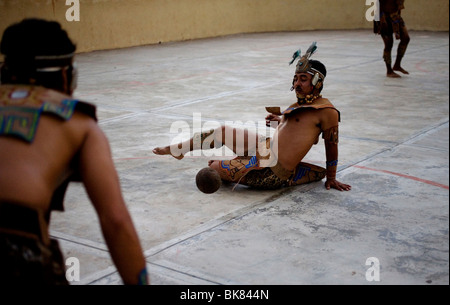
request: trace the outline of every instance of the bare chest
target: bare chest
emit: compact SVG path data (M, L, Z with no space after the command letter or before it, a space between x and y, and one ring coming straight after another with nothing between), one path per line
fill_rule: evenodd
M306 133L320 132L320 110L306 110L294 114L289 116L285 116L283 120L284 129L287 131Z

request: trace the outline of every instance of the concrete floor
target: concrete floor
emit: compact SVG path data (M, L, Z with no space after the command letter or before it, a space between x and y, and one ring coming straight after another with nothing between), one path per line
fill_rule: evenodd
M381 38L366 30L356 31L323 31L251 34L81 54L77 55L80 77L75 97L97 104L100 125L109 138L124 194L144 248L152 284L353 284L411 284L418 285L449 284L449 33L411 32L411 42L402 65L412 73L399 79L386 78L382 54L383 44ZM169 144L215 122L260 127L266 114L264 106L287 106L296 100L290 88L295 66L288 66L292 53L300 47L304 52L313 41L318 41L318 50L314 57L327 65L328 72L323 93L341 112L338 180L353 185L350 192L326 191L323 182L272 191L256 191L243 186L224 185L215 194L205 195L196 188L195 175L212 156L192 154L180 161L170 157L153 155L152 148ZM81 185L72 183L66 196L64 213L53 213L50 234L60 240L65 256L78 258L81 266L80 280L71 284L122 284L102 238L96 215ZM323 139L304 160L324 166L325 162ZM380 280L368 281L377 274L370 258L378 259Z

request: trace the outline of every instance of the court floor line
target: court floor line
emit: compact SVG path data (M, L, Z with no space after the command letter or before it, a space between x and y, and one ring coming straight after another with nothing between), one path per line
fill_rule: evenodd
M432 181L424 179L409 175L399 173L381 169L372 168L364 166L356 165L352 166L357 168L371 171L380 172L388 174L405 178L424 183L431 185L449 190L449 186Z

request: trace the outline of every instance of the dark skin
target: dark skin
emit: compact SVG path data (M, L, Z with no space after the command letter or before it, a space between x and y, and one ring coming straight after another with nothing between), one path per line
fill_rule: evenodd
M393 48L394 42L394 35L396 39L400 39L396 60L393 66L386 61L387 77L394 78L398 78L402 77L394 71L400 72L404 74L409 74L409 72L402 68L401 63L403 56L400 50L406 50L407 47L410 41L410 37L406 27L400 27L400 30L398 34L393 32L391 28L387 33L382 33L381 35L385 46L384 51L387 52L391 52ZM388 15L396 13L400 14L401 10L404 9L403 0L380 0L380 9L383 13Z

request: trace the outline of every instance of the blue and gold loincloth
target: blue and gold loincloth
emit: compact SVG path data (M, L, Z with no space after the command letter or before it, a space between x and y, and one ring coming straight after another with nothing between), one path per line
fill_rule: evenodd
M252 156L239 156L231 160L224 160L220 161L220 169L222 176L226 176L228 181L240 183L257 188L266 189L275 189L287 184L294 172L284 169L277 161L271 148L271 138L260 137L258 141L258 149L256 155Z
M265 162L265 166L261 166L263 160L270 160L274 153L271 148L271 139L260 138L258 153L254 156L239 156L231 160L224 160L220 161L220 169L221 175L227 177L225 180L250 186L259 189L264 189L268 190L280 188L284 186L290 186L303 184L318 181L322 179L326 176L326 169L315 165L302 162L299 163L294 170L286 170L274 157L271 162Z

